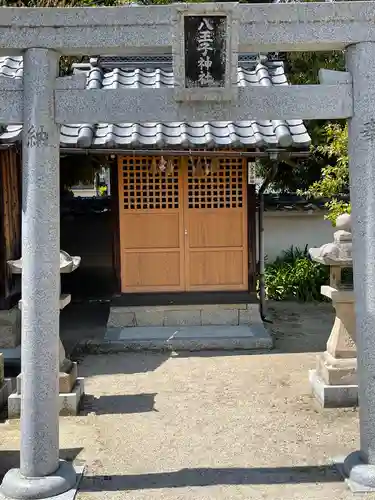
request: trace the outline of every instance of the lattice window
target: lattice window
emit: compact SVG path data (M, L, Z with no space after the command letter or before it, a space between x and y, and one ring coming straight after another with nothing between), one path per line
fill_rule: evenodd
M188 207L193 209L196 208L239 208L243 207L243 191L244 187L243 170L243 162L242 158L204 159L199 160L194 158L188 162Z
M177 209L179 205L178 159L166 159L162 167L166 170L160 170L160 158L152 157L138 157L126 157L122 158L123 191L123 209L128 210L165 209Z

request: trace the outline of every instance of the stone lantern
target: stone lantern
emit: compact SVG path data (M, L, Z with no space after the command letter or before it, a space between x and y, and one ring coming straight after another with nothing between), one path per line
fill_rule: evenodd
M65 350L60 338L59 343L59 402L61 415L73 415L77 414L80 400L84 392L83 378L77 377L77 363L73 362L66 358ZM20 414L20 401L22 382L22 372L17 378L17 390L8 397L8 418L18 418ZM73 272L79 267L82 258L78 256L70 256L67 252L60 250L60 274L65 274ZM22 258L17 260L7 262L12 274L22 274ZM61 282L60 284L60 298L59 302L60 310L64 309L71 301L71 294L61 294ZM18 305L19 309L22 310L22 297Z
M351 217L348 213L337 217L336 224L337 229L334 235L334 242L326 244L318 248L311 248L309 251L311 258L315 261L330 267L330 284L321 288L321 293L331 300L336 313L336 317L327 344L325 353L317 355L316 369L310 371L310 381L314 395L323 407L349 407L358 405L357 358L355 339L355 303L352 279L344 280L344 274L351 274L353 265L352 260L352 248Z

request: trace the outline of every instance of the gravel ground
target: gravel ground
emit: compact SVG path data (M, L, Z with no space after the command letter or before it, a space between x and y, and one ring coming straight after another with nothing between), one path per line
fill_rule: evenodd
M275 338L275 350L268 354L234 353L201 353L169 356L164 354L134 353L104 355L90 355L81 360L79 371L86 379L86 396L80 417L60 418L62 457L85 461L86 471L77 498L81 500L111 499L198 500L250 499L285 500L348 500L354 498L330 462L333 457L344 456L358 447L358 416L356 410L321 410L310 396L307 371L314 366L316 352L323 350L332 324L332 310L329 304L305 305L284 304L270 304L268 314L273 323L268 325ZM0 475L17 463L19 444L19 421L0 424ZM375 495L366 495L367 499L375 499Z

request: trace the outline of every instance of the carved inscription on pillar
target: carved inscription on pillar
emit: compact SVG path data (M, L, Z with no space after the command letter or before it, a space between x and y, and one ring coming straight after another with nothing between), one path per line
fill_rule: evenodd
M360 133L363 137L372 142L375 141L375 119L370 119L369 121L365 123Z
M32 125L28 128L27 133L27 146L29 147L33 147L40 148L47 145L48 143L48 139L49 137L48 132L45 131L43 126L37 127L34 125Z

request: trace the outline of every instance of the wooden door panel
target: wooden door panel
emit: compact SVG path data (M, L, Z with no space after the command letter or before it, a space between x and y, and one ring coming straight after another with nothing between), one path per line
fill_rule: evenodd
M178 212L173 212L168 211L164 212L124 213L121 222L121 232L123 236L122 244L125 249L164 249L173 248L179 251L180 245L180 217Z
M144 157L119 157L120 248L121 260L121 292L126 293L135 292L180 291L185 288L184 263L184 230L182 222L181 179L178 161L174 159L168 162L167 168L164 172L158 168L160 158Z
M208 287L212 290L236 290L242 287L244 279L243 260L242 250L231 250L209 251L193 251L190 253L189 266L190 290L197 290Z
M189 160L185 170L184 188L184 217L186 230L185 237L185 250L186 284L187 289L196 291L239 290L246 290L248 286L247 251L247 218L245 161L240 158L227 158L223 157L213 161L204 161L204 167L197 176L197 161Z
M179 251L165 252L137 252L127 252L124 259L124 266L122 272L122 286L123 290L132 289L133 292L145 292L163 290L168 290L172 291L181 288L180 269L180 255Z
M196 209L191 217L189 217L189 223L188 232L190 249L197 248L232 247L243 247L243 209L229 209L223 208L218 215L218 209Z
M157 168L160 158L140 157L121 157L118 164L119 185L120 246L121 268L121 288L123 293L138 292L177 291L242 290L247 289L247 238L245 165L241 159L229 159L224 157L217 162L215 169L206 163L204 174L197 172L196 164L176 159L169 163L165 172Z

